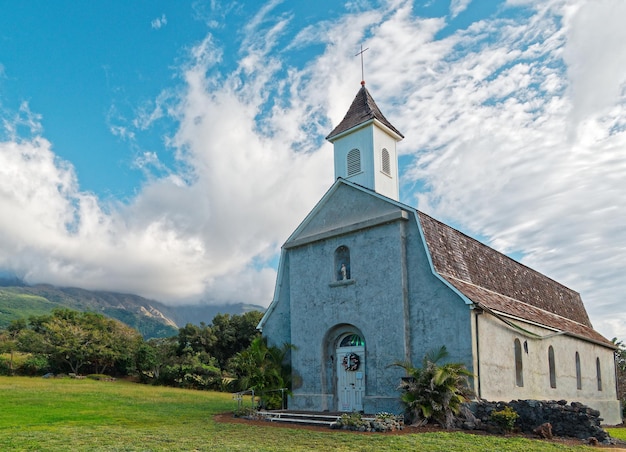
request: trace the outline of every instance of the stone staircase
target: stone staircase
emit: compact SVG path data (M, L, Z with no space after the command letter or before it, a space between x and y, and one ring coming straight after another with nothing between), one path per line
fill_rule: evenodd
M268 421L273 422L278 422L305 425L314 425L330 427L340 418L342 413L326 413L312 412L290 411L276 410L278 411L261 411L257 413ZM372 420L375 418L364 417L361 419L368 421Z

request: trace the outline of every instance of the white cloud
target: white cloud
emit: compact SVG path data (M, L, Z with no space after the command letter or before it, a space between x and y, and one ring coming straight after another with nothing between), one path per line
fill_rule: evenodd
M165 14L162 14L161 17L154 18L151 22L151 26L153 29L157 29L157 30L167 25L167 19Z
M572 10L569 16L568 37L564 50L564 58L567 63L572 103L572 127L576 127L590 116L601 114L614 106L616 99L626 100L626 71L626 51L622 48L626 38L626 29L621 18L626 17L626 3L615 0L584 1L581 6ZM608 115L615 116L614 112Z
M18 141L20 136L25 135L36 135L41 133L42 129L40 119L41 121L41 116L31 111L27 102L22 102L17 113L12 117L6 118L2 118L2 129L4 130L4 134L12 141Z
M450 13L452 18L456 17L457 15L466 10L469 5L471 2L471 0L451 0L450 5Z

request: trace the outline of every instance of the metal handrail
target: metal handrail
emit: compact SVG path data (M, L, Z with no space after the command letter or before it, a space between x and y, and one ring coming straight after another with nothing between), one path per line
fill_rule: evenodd
M287 391L290 389L286 388L278 388L280 389L268 390L263 392L260 394L265 394L271 392L276 392L280 391L281 393L281 408L283 411L286 407L285 406L285 391Z
M238 410L241 410L243 402L243 397L246 395L251 394L251 398L252 406L254 406L255 402L255 394L254 389L249 389L247 390L238 392L233 394L233 399L237 400L238 406Z
M281 391L281 409L285 410L285 391L288 391L288 388L282 388L271 390L264 391L256 394L254 388L250 388L250 389L243 391L238 392L233 394L233 399L237 401L238 405L238 411L242 408L244 396L247 395L251 395L252 407L255 403L255 394L260 396L267 393Z

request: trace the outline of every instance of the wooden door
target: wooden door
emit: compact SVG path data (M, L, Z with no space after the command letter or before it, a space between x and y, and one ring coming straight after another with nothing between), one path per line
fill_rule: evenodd
M365 394L365 351L364 346L350 346L348 347L338 347L336 350L338 402L338 410L344 412L363 411L363 398Z

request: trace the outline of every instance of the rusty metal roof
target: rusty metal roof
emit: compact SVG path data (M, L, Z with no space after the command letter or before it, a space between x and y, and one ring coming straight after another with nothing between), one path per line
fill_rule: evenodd
M435 271L445 279L465 296L480 307L523 319L601 343L612 346L611 342L595 331L592 326L580 296L577 292L491 248L451 227L440 222L421 212L417 212Z

